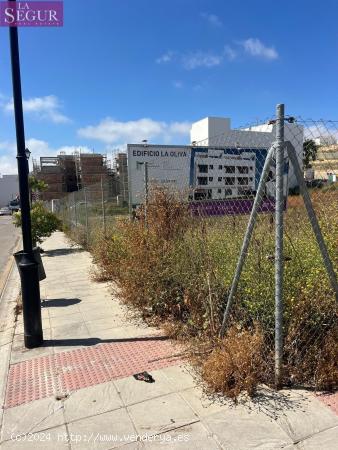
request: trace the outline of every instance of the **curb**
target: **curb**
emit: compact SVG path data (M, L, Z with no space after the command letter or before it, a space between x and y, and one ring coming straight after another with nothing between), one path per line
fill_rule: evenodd
M12 255L11 256L6 264L3 274L0 275L0 303L1 301L4 293L10 276L15 262L13 255L17 250L18 252L21 242L21 238L22 237L18 236L12 251L13 251Z
M0 335L1 337L5 337L5 342L0 344L0 428L2 431L4 404L7 386L9 367L14 335L16 316L14 308L17 302L20 292L19 273L13 269L15 268L14 259L13 257L6 265L5 273L1 278L0 309L0 319L5 322L7 331L9 328L10 332L6 335ZM14 253L21 243L20 237L13 250ZM5 329L2 333L6 333Z

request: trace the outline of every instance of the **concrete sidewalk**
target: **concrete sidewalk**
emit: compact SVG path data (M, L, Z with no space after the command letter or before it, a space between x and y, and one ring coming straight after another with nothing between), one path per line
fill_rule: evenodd
M106 283L97 283L91 280L90 273L92 266L90 254L77 247L71 247L62 233L56 233L42 245L46 251L43 257L47 278L41 284L43 307L44 347L27 351L23 345L23 332L22 315L14 323L14 298L17 294L18 276L16 270L12 275L1 306L5 320L0 332L1 374L0 390L3 406L1 437L1 448L49 448L110 449L123 446L126 450L137 449L157 449L167 446L173 449L228 449L245 450L250 448L269 449L336 449L338 440L338 416L314 395L304 391L282 391L278 394L264 388L256 400L235 406L229 402L213 401L204 397L185 364L179 357L180 350L158 330L132 320L128 316L127 311ZM152 384L136 380L132 375L147 370L155 380Z

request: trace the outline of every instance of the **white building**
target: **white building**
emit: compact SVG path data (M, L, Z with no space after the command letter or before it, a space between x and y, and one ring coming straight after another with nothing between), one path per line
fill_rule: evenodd
M236 130L231 129L231 118L207 117L192 124L190 135L192 143L196 146L233 147L241 149L256 149L269 148L275 140L276 133L275 124L264 124ZM304 127L296 123L289 123L285 122L284 137L286 141L290 141L295 149L301 169L303 169L303 155ZM290 164L288 171L287 183L289 188L295 187L298 184L295 177L293 168Z
M337 140L335 136L331 135L326 135L322 136L321 136L314 139L315 143L319 146L330 146L335 145L337 144Z
M269 148L275 140L275 125L264 125L253 127L249 129L232 130L229 118L208 117L192 124L191 132L191 145L184 146L164 145L128 144L128 169L129 191L131 204L138 204L143 201L145 189L145 182L144 163L148 164L148 183L169 186L184 194L188 198L198 200L252 197L257 189L266 156ZM290 141L295 147L299 162L302 168L303 138L303 127L295 123L291 124L285 123L285 139ZM284 169L285 181L285 191L297 185L293 169L287 163L287 158ZM266 194L271 196L275 193L272 187L275 167L271 167L270 180L267 185Z
M2 207L7 206L10 201L17 197L19 191L18 176L16 175L0 175L0 207Z
M193 182L194 191L193 196L194 200L207 199L217 199L234 198L251 194L255 191L256 154L253 152L243 152L239 154L228 154L223 150L208 148L206 153L197 153L194 159L195 170L194 183Z

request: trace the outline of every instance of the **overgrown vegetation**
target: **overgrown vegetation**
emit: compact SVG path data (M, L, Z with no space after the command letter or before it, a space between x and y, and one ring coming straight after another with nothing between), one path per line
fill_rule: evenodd
M100 271L99 278L116 282L124 301L141 311L145 319L156 319L170 331L171 336L185 341L191 349L194 362L198 363L202 375L211 390L236 398L243 389L252 395L259 383L273 384L274 349L274 232L273 217L269 214L260 215L236 296L227 333L222 341L218 337L221 321L248 218L244 216L199 219L191 217L187 206L169 192L157 189L151 195L146 225L141 211L138 220L119 219L106 237L99 234L94 241L91 249ZM329 283L301 198L291 197L285 220L285 272L284 295L285 310L284 319L285 352L284 384L312 386L321 389L331 389L337 384L338 376L336 363L338 359L336 299ZM338 268L338 229L335 215L338 209L337 190L327 194L313 195L314 204L334 266Z

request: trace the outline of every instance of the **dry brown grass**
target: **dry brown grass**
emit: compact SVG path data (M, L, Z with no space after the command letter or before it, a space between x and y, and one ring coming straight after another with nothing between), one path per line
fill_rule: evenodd
M220 341L216 347L206 359L202 367L202 375L209 388L214 392L223 394L233 399L237 398L241 392L247 392L250 396L254 395L257 387L264 379L265 368L264 353L264 342L263 335L257 328L254 332L248 331L240 331L235 327L231 327L222 341Z

